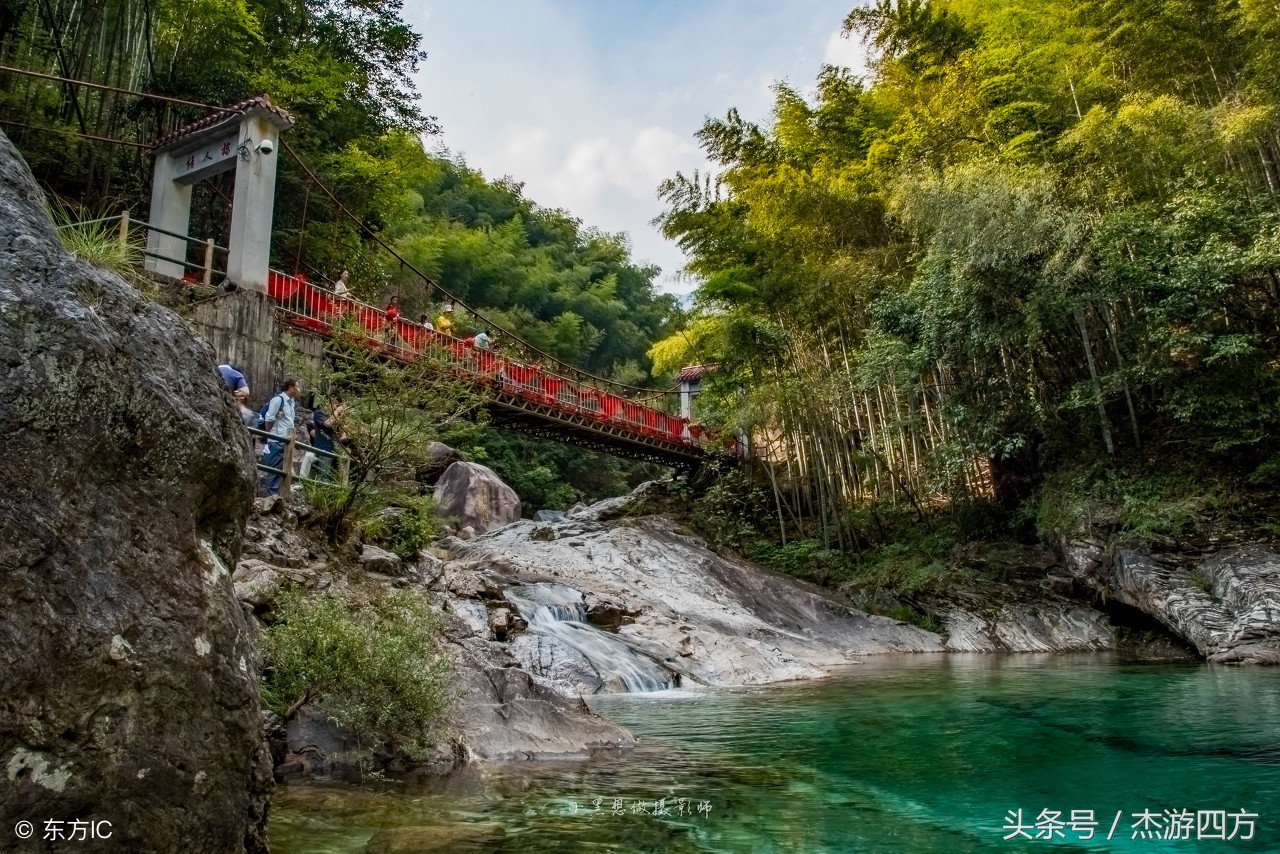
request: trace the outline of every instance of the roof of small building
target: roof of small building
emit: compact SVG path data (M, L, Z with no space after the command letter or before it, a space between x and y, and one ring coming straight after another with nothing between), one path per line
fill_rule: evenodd
M713 364L707 365L692 365L684 367L677 376L676 383L690 383L699 381L708 374L714 372L718 366Z
M244 114L259 111L266 113L270 121L282 130L293 127L296 121L292 115L273 104L268 96L264 94L247 99L226 107L214 108L211 113L160 137L151 146L157 150L172 147L192 135L229 122Z

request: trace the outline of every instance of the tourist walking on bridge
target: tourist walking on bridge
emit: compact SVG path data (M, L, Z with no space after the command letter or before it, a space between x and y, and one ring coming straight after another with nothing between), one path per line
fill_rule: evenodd
M452 314L452 305L446 304L439 315L436 320L436 329L440 332L446 335L452 335L454 324Z
M392 296L384 311L385 317L385 322L383 328L383 332L384 340L390 344L395 344L401 340L398 331L397 326L400 315L400 309L398 300L398 296Z
M284 463L285 447L296 426L297 416L296 401L300 395L300 386L297 380L288 377L282 384L279 390L270 401L264 417L263 429L271 434L263 460L264 465L280 471L271 471L266 473L266 489L269 494L278 494L282 488Z

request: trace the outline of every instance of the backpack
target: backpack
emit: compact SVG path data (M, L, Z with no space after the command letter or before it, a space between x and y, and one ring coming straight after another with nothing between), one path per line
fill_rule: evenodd
M284 395L284 392L276 392L263 406L259 411L256 425L257 429L265 429L266 418L272 402L278 397ZM283 406L283 401L281 405Z

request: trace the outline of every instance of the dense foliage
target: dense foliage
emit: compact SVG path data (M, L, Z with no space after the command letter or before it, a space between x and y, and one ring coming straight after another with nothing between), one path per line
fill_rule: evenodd
M422 140L439 129L418 103L409 77L425 58L420 37L403 21L401 0L217 0L182 4L169 0L13 0L0 5L0 63L49 74L212 104L227 104L264 92L298 119L284 138L351 212L349 217L312 183L288 153L281 150L272 266L323 282L348 269L355 295L379 304L398 294L407 317L435 316L444 306L443 295L372 242L371 234L384 239L443 287L546 353L584 369L637 385L656 385L647 351L654 340L669 334L680 315L674 298L655 292L656 267L632 262L626 238L586 227L567 212L539 207L512 179L489 180L446 152L428 153ZM0 127L16 142L47 189L83 215L146 211L152 159L142 149L86 139L90 136L142 144L206 114L206 110L0 72ZM569 455L540 443L485 435L471 447L486 448L533 506L563 506L624 488L641 469L590 455ZM191 234L228 242L231 172L194 187ZM457 311L458 331L469 334L488 324ZM497 346L511 348L509 336L496 335Z
M343 480L334 470L327 478L308 484L308 498L315 511L310 523L322 527L332 544L341 545L357 530L366 541L383 544L407 560L414 560L436 531L439 521L435 516L430 496L416 478L418 470L432 467L431 444L450 431L477 432L476 422L483 423L485 397L481 391L453 376L432 354L405 365L385 361L365 345L363 330L351 323L340 327L327 345L326 367L322 375L307 377L304 385L323 394L316 402L326 413L336 441L341 445L347 477Z
M439 636L444 616L419 595L403 591L379 592L367 601L350 601L330 592L307 597L296 591L284 591L275 602L273 623L263 632L260 643L265 662L263 693L266 704L287 720L305 704L312 704L357 736L362 760L381 752L402 753L418 760L426 757L436 742L444 717L456 697L452 687L456 669Z
M521 186L509 180L489 181L459 161L442 156L424 156L410 146L402 187L403 214L389 226L387 234L406 258L456 296L544 352L592 372L609 375L622 382L644 385L650 376L647 351L653 339L667 334L679 311L674 297L656 293L653 283L659 269L632 263L625 235L611 235L586 227L563 211L540 208L522 195ZM398 293L407 315L414 318L438 308L440 297L417 276L391 267L387 283L380 285L376 297ZM483 323L462 317L459 331L476 331Z
M685 247L702 282L689 327L653 349L659 369L699 360L720 364L701 402L705 414L753 434L776 499L781 541L821 534L833 544L857 545L852 507L878 498L903 502L920 514L975 496L1024 501L1046 472L1100 458L1114 471L1174 458L1246 475L1276 453L1280 408L1280 101L1278 20L1274 3L1251 0L1087 0L879 0L847 16L846 35L865 40L875 54L870 81L825 67L811 99L781 83L768 125L748 123L736 112L706 122L698 136L717 169L714 176L678 176L665 183L663 229Z

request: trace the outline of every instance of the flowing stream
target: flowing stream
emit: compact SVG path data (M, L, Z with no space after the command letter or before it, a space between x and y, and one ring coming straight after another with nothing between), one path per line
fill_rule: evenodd
M655 692L672 688L675 683L672 674L648 657L635 651L615 635L596 628L587 622L587 613L582 592L564 585L543 583L510 588L505 591L505 596L528 622L528 633L533 636L541 635L556 639L584 657L606 687L633 693Z
M1280 851L1280 670L1189 665L1135 665L1102 655L918 656L872 658L827 681L746 690L598 695L592 707L637 733L641 744L630 753L584 762L509 765L462 774L434 788L291 786L278 788L270 832L274 854L356 854L379 828L428 825L499 826L506 836L499 842L460 842L449 850L520 852L718 852L820 854L839 852L1121 852ZM1221 827L1233 840L1206 840Z

